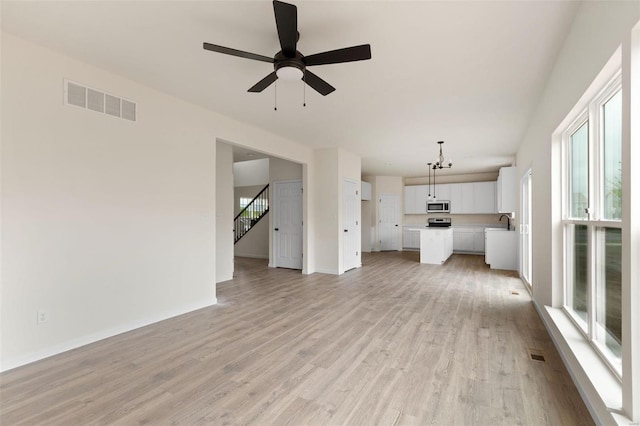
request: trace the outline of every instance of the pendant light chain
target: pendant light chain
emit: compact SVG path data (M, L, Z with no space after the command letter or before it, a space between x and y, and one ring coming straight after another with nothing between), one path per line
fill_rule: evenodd
M274 111L277 111L277 81L276 79L274 86Z
M303 72L303 107L306 107L306 73Z

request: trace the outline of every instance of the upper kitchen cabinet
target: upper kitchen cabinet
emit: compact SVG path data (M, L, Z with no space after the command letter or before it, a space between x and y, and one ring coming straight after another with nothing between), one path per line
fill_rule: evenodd
M497 209L499 213L511 213L516 211L517 203L517 167L502 167L499 171L496 194L497 196Z
M363 181L361 183L361 199L362 201L366 201L371 200L372 194L372 188L370 183Z
M475 182L473 185L474 213L479 214L489 214L496 213L496 182Z
M451 199L451 185L449 184L436 184L438 185L434 185L434 194L437 200L444 201L450 201Z
M450 184L450 202L451 200L450 211L453 214L487 214L496 213L496 186L495 182L471 182L465 183Z
M414 185L412 186L405 186L405 214L426 214L426 206L428 195L428 185Z

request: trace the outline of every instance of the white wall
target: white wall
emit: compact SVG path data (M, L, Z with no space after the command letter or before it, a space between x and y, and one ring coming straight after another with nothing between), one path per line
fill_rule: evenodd
M315 155L314 168L316 172L315 181L313 185L313 191L315 198L312 209L315 211L316 219L315 235L316 265L316 272L339 274L338 258L336 254L339 243L339 207L338 200L340 195L338 182L339 176L338 148L316 150Z
M260 185L265 186L269 181L269 175L270 171L269 162L269 158L263 158L265 159L260 159L233 163L233 178L234 180L233 187L242 187Z
M552 135L579 100L621 43L628 41L631 27L640 20L640 2L582 2L567 38L563 46L517 153L518 176L522 176L528 168L532 168L532 192L533 298L546 324L553 324L553 320L543 306L561 307L562 303L562 250L560 201L560 151L558 143L552 144ZM560 352L564 359L590 409L600 423L612 423L613 419L604 402L573 355L569 352L568 345L557 338L555 326L549 326L550 330L556 339ZM626 157L623 169L632 166ZM624 399L629 401L629 389L624 392ZM623 351L628 354L629 347L626 342ZM637 403L640 398L637 391L634 397ZM640 413L635 413L635 420L640 419ZM627 310L623 305L623 321ZM625 380L629 380L628 370L625 374ZM637 345L634 357L638 360ZM621 399L619 394L613 399Z
M232 184L234 180L233 171L233 154L232 147L228 144L218 141L216 145L216 193L215 191L216 201L216 282L222 282L232 279L234 270L233 257L234 252L228 248L233 247L234 189Z
M2 32L2 130L2 196L1 239L2 246L1 355L3 370L184 312L215 303L216 257L215 193L216 187L216 142L217 138L304 164L306 177L314 177L313 151L307 147L193 105L114 74ZM63 105L63 82L64 77L138 102L138 123L131 122ZM50 322L36 326L35 315L38 309L49 310ZM306 272L314 272L313 258L305 257ZM304 244L314 245L313 237L305 234ZM313 203L314 194L306 194L305 201ZM312 214L306 231L314 227ZM232 245L223 249L233 251Z

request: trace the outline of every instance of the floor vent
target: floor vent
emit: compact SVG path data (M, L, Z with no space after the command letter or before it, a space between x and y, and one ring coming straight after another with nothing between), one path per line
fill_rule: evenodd
M532 360L542 362L546 362L545 358L541 350L528 348L527 350L530 358Z
M133 102L77 83L65 80L64 89L64 98L65 104L70 105L84 109L88 109L96 112L113 116L131 121L137 121L137 105Z
M515 290L511 289L513 290L510 290L511 295L518 295L520 294L519 291Z

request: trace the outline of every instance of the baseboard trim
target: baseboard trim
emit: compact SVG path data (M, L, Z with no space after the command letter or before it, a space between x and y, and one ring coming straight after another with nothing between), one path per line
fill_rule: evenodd
M4 372L28 364L102 340L140 328L158 322L217 304L217 298L214 298L184 306L178 309L169 310L153 316L124 324L105 330L76 338L50 347L45 349L33 352L17 358L1 361L0 372Z
M340 275L338 271L333 269L329 269L317 268L315 269L315 273L319 273L335 275Z
M257 259L269 259L268 253L267 255L257 254L246 254L236 253L235 252L234 257L243 257Z

